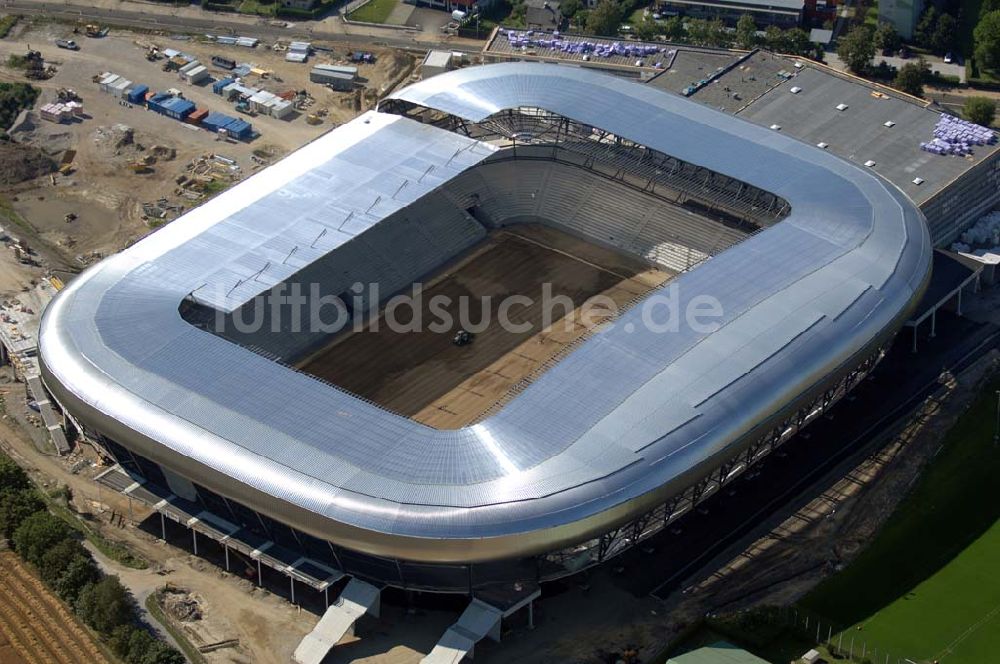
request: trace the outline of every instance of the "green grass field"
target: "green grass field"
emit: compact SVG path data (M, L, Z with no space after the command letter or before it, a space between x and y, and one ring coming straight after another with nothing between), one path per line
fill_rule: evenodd
M947 436L945 445L885 527L855 562L817 588L801 602L803 607L849 628L844 632L890 654L892 663L905 657L917 661L941 660L942 664L983 664L1000 660L1000 485L1000 448L992 444L998 382L987 389Z
M385 23L387 19L397 4L399 0L372 0L349 14L349 20L356 21L374 23Z

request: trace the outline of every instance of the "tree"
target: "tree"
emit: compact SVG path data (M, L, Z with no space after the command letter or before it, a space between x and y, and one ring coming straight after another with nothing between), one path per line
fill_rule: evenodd
M992 124L996 111L996 101L985 97L969 97L966 101L963 107L963 116L971 122L988 127Z
M938 11L932 3L923 13L914 31L914 40L920 46L929 48L931 44L934 31L938 21Z
M979 18L981 18L987 14L994 11L1000 11L1000 0L982 0L980 11Z
M134 600L131 594L119 581L118 576L106 576L98 581L87 585L81 590L75 606L78 614L86 623L102 634L111 634L116 626L132 624L136 614Z
M47 586L53 589L71 563L78 558L90 559L90 554L78 541L71 539L64 539L54 545L43 553L37 565L40 577Z
M561 14L568 19L572 19L582 8L582 4L580 0L564 0L560 5L559 9Z
M691 42L699 45L710 46L726 46L729 42L729 35L724 25L721 21L717 20L708 21L703 19L692 19L687 22L686 28L688 36Z
M17 528L25 519L36 512L44 510L44 504L33 489L5 489L0 492L0 537L10 539Z
M930 45L931 49L938 53L944 53L950 50L954 45L958 27L958 21L951 15L944 12L939 18L931 36Z
M35 513L28 517L17 527L12 538L15 549L23 559L39 567L45 553L63 540L70 539L71 531L69 527L64 521L45 511Z
M644 41L652 41L656 39L660 33L660 28L656 21L647 16L641 21L634 25L634 33L637 38Z
M809 39L809 34L800 28L792 28L785 31L785 37L787 46L790 52L799 55L807 55L812 49L812 45Z
M893 25L889 23L881 23L875 30L873 38L875 43L876 49L883 50L897 51L901 45L901 38Z
M769 25L765 30L764 43L769 50L780 53L788 51L785 33L779 28L773 25Z
M622 19L622 11L620 5L614 0L601 0L597 7L592 10L587 17L586 29L589 33L602 36L616 36Z
M982 67L989 69L1000 69L1000 9L986 14L982 17L974 30L975 57L978 64Z
M57 595L71 605L75 605L83 588L98 581L101 577L101 573L94 561L89 556L85 558L76 558L71 561L53 587Z
M838 55L848 66L853 72L863 74L869 69L871 61L875 54L875 48L871 28L862 25L853 28L847 35L839 40L837 51Z
M30 482L28 477L24 470L9 457L5 455L0 455L0 490L16 490L25 489L30 487Z
M892 85L905 93L920 97L923 93L923 84L926 77L929 72L929 67L925 61L921 58L917 63L908 63L903 65L899 70Z
M757 44L757 34L756 36L757 27L751 15L749 14L742 14L737 22L736 29L736 42L739 47L743 49L751 49Z
M673 16L668 18L661 23L661 33L665 36L668 41L684 41L689 36L683 22L679 16Z

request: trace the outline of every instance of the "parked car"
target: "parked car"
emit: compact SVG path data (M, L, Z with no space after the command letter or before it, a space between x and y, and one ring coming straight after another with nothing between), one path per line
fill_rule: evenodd
M55 42L57 47L70 50L79 50L79 46L77 45L75 41L71 40L57 39Z

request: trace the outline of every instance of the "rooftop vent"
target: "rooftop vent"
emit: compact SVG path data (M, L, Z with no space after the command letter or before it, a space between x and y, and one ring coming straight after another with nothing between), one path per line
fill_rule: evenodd
M883 123L883 127L884 126L888 128L894 127L896 123L890 120Z
M869 160L864 163L865 166L870 168L875 166L876 162L872 160Z
M847 109L849 105L842 103L841 103L836 106L837 111L843 111Z
M829 144L825 142L821 142L817 143L817 147L824 149L828 148Z

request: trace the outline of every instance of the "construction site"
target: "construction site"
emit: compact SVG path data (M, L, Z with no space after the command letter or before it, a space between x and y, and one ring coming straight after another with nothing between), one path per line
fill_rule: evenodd
M415 78L413 54L373 44L364 51L306 42L132 32L97 24L21 20L0 44L0 81L30 81L42 94L7 130L14 143L0 143L0 447L27 469L42 491L67 493L67 508L93 536L86 544L105 573L117 575L141 604L144 620L196 664L286 664L291 661L415 664L430 655L473 651L440 649L470 621L488 623L475 650L476 661L649 662L664 662L670 645L713 610L793 601L852 557L884 521L997 359L962 363L962 373L936 375L938 367L953 364L960 337L945 330L920 336L937 368L911 374L909 354L892 356L826 419L807 445L789 448L714 494L686 517L607 563L536 587L513 584L517 609L501 616L494 606L405 586L372 587L358 579L217 518L235 507L209 508L139 481L96 446L81 444L71 413L58 409L39 379L38 321L49 302L81 273L368 110ZM424 303L435 297L538 295L533 289L544 281L573 303L565 318L547 328L538 308L514 309L514 319L530 329L514 335L496 325L459 336L398 334L385 325L386 309L375 306L369 329L338 334L286 364L378 406L440 431L478 425L614 318L586 311L597 297L623 309L730 246L714 235L694 254L661 241L659 252L623 252L618 231L597 244L534 221L492 230L422 276ZM110 661L67 609L9 552L0 552L0 569L14 580L8 609L0 613L0 661L24 663ZM721 90L698 77L725 76L715 60L768 69L768 93L821 74L767 56L684 50L649 85L707 98ZM892 398L891 413L905 405L902 383L929 396L918 417L885 424L886 448L836 456L882 421L858 405L866 399ZM916 202L995 156L993 146L965 158L930 157L907 192ZM599 210L601 218L644 218L651 206L617 204ZM500 40L492 39L483 54L498 60L533 59ZM758 103L739 112L767 127L776 111ZM567 208L604 191L596 178L583 193L564 196ZM104 553L107 544L127 549L142 565L128 565ZM527 162L509 175L527 180L515 189L536 198ZM373 557L387 576L409 564ZM285 259L325 237L321 234L293 246ZM795 136L795 107L780 122ZM904 102L882 95L883 106L908 110ZM762 520L754 504L779 505ZM837 78L838 95L859 86ZM631 524L617 533L627 543L635 536ZM334 644L323 641L323 631L345 636ZM985 338L970 322L960 330ZM722 529L740 536L719 541ZM880 115L875 129L890 128Z

